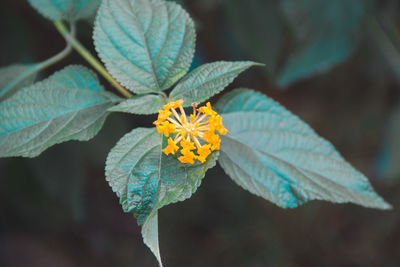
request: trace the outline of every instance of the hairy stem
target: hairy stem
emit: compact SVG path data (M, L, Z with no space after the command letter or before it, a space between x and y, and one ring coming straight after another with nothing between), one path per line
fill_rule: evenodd
M45 60L41 62L33 64L32 66L21 74L14 80L8 84L5 88L1 88L4 90L1 90L0 95L0 100L10 96L13 92L16 87L30 76L47 68L51 66L65 58L72 50L72 46L66 39L66 47L60 52L52 57ZM69 33L71 36L75 36L75 27L73 24L71 27L71 32Z
M106 79L123 95L129 99L133 95L124 88L111 76L103 66L74 36L70 34L68 30L61 20L54 22L55 26L58 30L67 40L78 53L87 61Z

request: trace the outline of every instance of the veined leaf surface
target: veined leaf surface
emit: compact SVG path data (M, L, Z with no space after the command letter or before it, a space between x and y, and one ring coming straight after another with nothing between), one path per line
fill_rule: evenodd
M157 113L161 109L162 109L166 102L164 98L158 95L154 95L148 94L150 95L136 95L109 109L109 111L116 112L123 112L135 114L147 114L145 115Z
M139 94L161 91L169 88L188 71L193 58L195 43L195 31L193 22L189 16L177 3L160 0L104 0L99 10L94 31L94 39L97 52L105 64L107 69L123 86L132 91Z
M11 97L0 103L0 157L23 156L33 158L52 145L70 140L76 140L85 141L91 139L101 128L108 114L107 109L120 99L112 94L105 92L94 74L86 68L78 66L70 66L54 74L47 79L20 90Z
M261 64L248 61L240 62L231 62L219 61L221 62L216 62L205 64L195 69L181 80L171 92L170 97L173 100L183 99L185 102L184 106L190 106L193 102L201 103L225 89L239 74L252 66L259 65Z
M172 155L166 156L162 151L163 138L155 129L141 128L136 128L122 138L110 152L107 158L105 173L106 173L106 178L113 190L120 199L120 202L125 212L132 212L137 219L139 225L143 225L142 231L144 242L148 245L159 261L161 266L158 246L157 225L157 210L166 205L187 199L196 191L205 175L206 170L214 166L218 157L218 153L212 153L204 164L196 163L193 165L182 164Z
M387 209L391 206L375 193L367 178L348 163L343 158L330 143L317 135L310 127L273 100L252 91L242 89L241 91L232 92L222 103L219 107L224 111L223 118L225 127L230 131L228 135L221 136L222 142L219 162L227 174L237 183L245 189L274 203L283 208L294 208L311 200L317 199L340 203L352 202L367 207ZM262 103L264 107L260 109L258 103ZM231 100L236 104L230 105ZM255 107L253 112L251 106Z
M45 17L49 19L54 21L61 20L76 20L89 17L94 13L100 4L102 0L29 0L30 4L40 13Z
M0 68L0 102L4 100L9 97L18 90L23 87L31 85L34 81L36 77L35 64L15 64Z

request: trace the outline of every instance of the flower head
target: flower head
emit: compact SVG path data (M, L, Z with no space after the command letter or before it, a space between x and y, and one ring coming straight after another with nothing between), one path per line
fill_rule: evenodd
M222 117L213 110L209 102L204 106L197 109L198 103L192 103L193 113L188 118L183 107L183 100L167 103L159 112L157 120L154 123L159 133L163 133L165 137L173 136L168 139L168 145L162 150L166 155L173 154L173 155L179 151L179 144L181 148L180 150L181 156L177 159L183 163L193 164L196 159L203 163L206 161L208 156L214 151L220 149L220 135L228 134L228 130L223 126Z

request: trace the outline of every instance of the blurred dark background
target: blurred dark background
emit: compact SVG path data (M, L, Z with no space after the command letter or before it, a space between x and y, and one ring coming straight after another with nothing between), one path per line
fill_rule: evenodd
M363 1L349 0L182 0L183 4L194 18L198 33L196 57L193 66L217 60L253 60L267 64L265 68L254 68L241 75L227 90L242 87L253 88L277 100L312 126L319 134L332 142L347 160L369 177L376 191L394 206L394 210L384 212L348 204L340 205L323 202L313 202L294 210L284 210L239 188L217 167L209 171L197 193L189 200L163 208L160 212L160 247L165 266L244 266L248 267L283 266L400 266L400 140L397 136L400 129L400 3L396 0ZM151 127L152 117L112 114L97 137L86 143L70 142L55 146L34 159L0 159L0 266L4 267L135 266L158 266L152 254L143 243L139 228L131 214L124 214L104 177L104 164L107 153L125 133L138 126ZM0 0L0 66L21 62L39 62L57 53L64 48L64 42L51 23L35 12L25 0ZM78 38L93 52L91 21L78 23ZM87 64L74 52L68 59L41 73L39 80L69 64ZM102 80L107 89L112 90L108 83Z

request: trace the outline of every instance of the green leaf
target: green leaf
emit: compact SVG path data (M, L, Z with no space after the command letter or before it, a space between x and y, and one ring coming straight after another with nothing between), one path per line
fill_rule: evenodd
M189 106L194 102L200 103L206 100L225 89L240 73L252 66L256 66L261 64L248 61L242 62L227 62L222 61L205 64L199 67L194 70L180 81L173 90L169 96L173 100L183 99L185 102L185 106Z
M219 155L219 151L214 151L207 159L205 163L196 162L194 165L183 164L173 157L168 157L163 154L163 167L161 171L162 182L160 187L158 200L156 206L158 209L169 204L185 200L191 197L196 191L201 184L201 182L207 170L215 166ZM175 169L175 173L170 173ZM178 168L180 172L176 171ZM165 147L168 144L164 144Z
M237 111L245 111L274 112L280 112L284 108L277 106L273 100L258 92L245 88L240 88L232 91L223 95L219 100L214 107L219 113L227 113Z
M4 100L23 87L31 85L34 81L36 77L36 73L35 68L36 64L15 64L0 68L0 102Z
M149 214L153 210L157 195L160 179L160 174L156 166L160 165L162 153L161 152L161 136L153 129L137 128L132 131L119 140L115 147L110 152L107 158L105 172L106 179L109 183L112 189L120 199L120 203L125 212L132 212L138 220L139 225L142 225Z
M52 145L70 140L77 140L84 141L93 138L101 128L108 114L107 109L120 99L115 96L105 92L94 74L86 68L78 66L69 66L51 76L47 79L20 90L11 97L0 103L0 157L22 156L29 157L35 157Z
M155 256L158 262L160 267L163 267L162 262L160 254L159 246L158 229L158 212L156 209L153 214L152 213L143 225L142 230L143 241L150 249Z
M328 70L347 59L356 46L362 20L366 12L367 5L372 1L356 1L338 0L334 1L306 0L282 0L281 4L283 11L297 38L298 43L294 52L288 60L279 76L278 82L283 86L287 86L291 83Z
M168 204L187 199L195 192L205 174L206 170L214 166L219 153L213 153L204 164L197 163L193 165L183 164L178 161L175 156L167 156L161 151L162 147L163 137L153 128L137 128L124 136L110 152L107 158L106 167L106 178L113 190L120 199L120 202L125 212L132 212L138 220L139 225L142 225L154 208L158 209Z
M162 143L166 141L155 129L137 128L124 136L110 152L107 158L105 173L106 173L106 178L113 190L120 199L120 202L125 212L132 212L137 219L139 225L143 225L143 235L146 243L151 249L160 262L158 247L158 236L156 242L154 236L158 232L153 226L157 224L152 216L157 210L166 205L187 199L195 192L200 185L206 171L215 165L219 153L212 153L204 164L197 163L193 165L183 164L178 161L175 156L166 156L162 151ZM154 237L145 237L149 235Z
M103 0L97 16L94 32L94 38L96 49L111 75L119 81L123 86L132 91L139 94L161 91L169 88L188 71L193 57L195 45L195 31L193 22L189 16L177 3L160 0Z
M109 109L109 111L114 112L124 112L134 114L143 114L147 115L157 113L161 109L163 109L163 106L167 103L163 97L156 95L136 95Z
M242 101L242 106L246 108L242 111L228 102L224 104L224 111L223 118L225 127L230 131L228 135L222 136L221 153L219 161L226 173L237 183L245 189L274 203L283 208L294 208L311 200L325 200L338 203L352 202L367 207L387 209L391 206L375 193L367 178L346 162L330 143L320 137L305 123L277 103L252 91L243 91L230 98L237 103L241 101L241 95L257 107L257 98L260 103L266 103L266 108L261 111L257 108L253 112L246 101ZM249 96L249 92L254 94L254 97Z
M54 21L61 20L76 20L86 18L91 16L97 9L101 2L101 0L28 0L31 5L42 15L47 18Z

